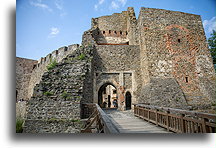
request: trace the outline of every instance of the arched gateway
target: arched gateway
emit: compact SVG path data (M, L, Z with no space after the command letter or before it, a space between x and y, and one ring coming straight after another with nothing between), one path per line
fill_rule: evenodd
M107 82L101 86L98 91L98 103L101 108L118 108L118 97L117 90L116 86L109 82Z

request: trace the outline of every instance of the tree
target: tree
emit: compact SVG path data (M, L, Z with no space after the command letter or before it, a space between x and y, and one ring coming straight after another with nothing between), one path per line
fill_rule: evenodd
M208 42L210 50L213 60L213 64L216 64L216 32L214 29L212 34L211 32L211 36L208 40Z

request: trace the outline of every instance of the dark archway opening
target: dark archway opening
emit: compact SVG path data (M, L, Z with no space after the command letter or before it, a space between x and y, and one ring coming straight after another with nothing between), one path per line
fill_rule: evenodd
M132 97L130 92L126 92L125 99L126 106L126 110L132 109L131 108L131 99Z
M115 86L111 83L107 83L103 84L100 88L98 92L98 103L101 108L117 108L118 106L118 97L116 91L117 93L117 90Z

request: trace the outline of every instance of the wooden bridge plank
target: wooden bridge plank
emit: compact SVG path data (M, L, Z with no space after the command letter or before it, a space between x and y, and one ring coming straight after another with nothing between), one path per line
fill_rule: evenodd
M151 123L147 122L144 120L134 116L132 111L112 111L107 110L105 111L110 118L114 123L119 130L120 133L172 133L167 131L166 130L166 129L159 127Z

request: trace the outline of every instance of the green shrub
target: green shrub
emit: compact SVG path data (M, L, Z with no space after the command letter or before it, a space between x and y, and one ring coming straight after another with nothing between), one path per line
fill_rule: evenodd
M84 60L85 58L85 54L81 53L78 57L79 60Z
M52 60L54 59L50 59L50 63L48 64L46 68L47 68L48 71L53 70L51 69L55 68L58 63L57 63L56 59Z
M49 91L42 93L46 96L52 96L53 94L53 92L47 92Z
M16 121L16 133L22 133L23 131L23 124L24 120L20 118L17 118Z
M64 99L68 99L70 97L69 92L68 94L65 90L61 95Z

